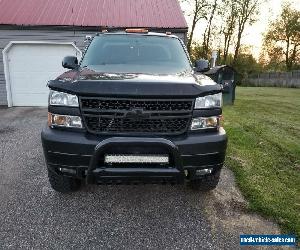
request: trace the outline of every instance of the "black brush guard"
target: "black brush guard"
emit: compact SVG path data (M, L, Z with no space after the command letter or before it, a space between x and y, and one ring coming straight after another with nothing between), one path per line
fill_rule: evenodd
M184 174L181 157L177 147L171 141L160 138L144 138L132 137L128 138L124 137L113 137L103 141L96 146L95 151L87 171L87 184L132 184L144 183L142 184L151 183L164 183L179 184L184 182ZM129 166L125 163L123 167L119 165L116 166L105 163L104 159L106 154L121 154L167 154L169 157L169 163L166 167L158 164L152 164L146 167L142 164L131 164L134 166Z

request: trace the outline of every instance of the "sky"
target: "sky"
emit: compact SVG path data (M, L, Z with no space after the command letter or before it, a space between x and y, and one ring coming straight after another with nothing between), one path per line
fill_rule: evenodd
M300 0L269 0L260 6L261 12L257 22L251 26L246 27L242 39L242 44L248 46L254 56L258 59L260 52L261 46L262 44L263 34L266 30L269 22L275 19L280 14L281 10L281 6L284 1L287 1L291 3L293 7L300 10ZM194 40L199 40L201 41L204 30L205 30L206 22L200 21L196 28L195 34L194 36ZM191 19L187 14L191 11L190 6L186 4L182 4L182 9L186 15L186 19L190 27ZM217 47L213 49L218 49Z

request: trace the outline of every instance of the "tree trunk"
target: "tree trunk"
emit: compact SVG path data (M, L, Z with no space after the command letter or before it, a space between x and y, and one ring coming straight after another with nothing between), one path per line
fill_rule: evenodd
M285 54L285 59L287 71L290 71L291 69L290 63L289 60L289 53L290 43L290 39L288 38L286 42L287 42L287 44Z
M188 52L191 53L191 48L193 36L196 24L196 15L195 13L193 20L191 31L190 35L188 39L187 48Z
M204 49L204 54L205 54L207 58L208 54L209 46L211 31L211 28L212 22L215 12L217 5L217 0L215 0L214 3L213 7L209 20L208 25L206 29L207 29L207 32L206 39L204 39L204 46L203 51Z
M226 35L225 37L224 52L224 63L226 64L227 59L228 55L229 49L231 38L232 35L230 34L231 35Z
M254 15L255 11L258 6L259 1L258 0L254 1L250 0L245 0L241 1L241 7L239 15L238 24L238 36L234 54L233 65L235 65L238 57L241 44L241 38L245 28L246 23L250 21L251 20L251 16Z
M291 57L290 55L291 66L291 70L293 70L293 67L296 61L297 47L299 45L295 44L293 50Z
M233 2L231 2L230 11L230 13L226 21L226 29L224 32L224 45L223 58L225 65L227 60L229 49L230 44L234 30L235 29L237 16L236 15L236 7Z
M207 39L206 35L207 31L207 26L206 28L203 35L203 41L202 46L201 57L206 58L206 39Z
M227 45L227 41L228 37L227 39L228 36L226 34L224 37L224 42L223 57L224 62L226 65L227 55L227 49L226 51Z
M239 54L239 50L241 45L241 38L244 31L245 25L248 18L249 17L244 17L239 23L238 32L238 36L236 45L235 50L233 62L233 65L235 65Z
M234 56L233 61L233 65L234 65L236 64L239 53L239 51L241 43L241 38L242 32L239 32L238 35L237 43L236 44Z

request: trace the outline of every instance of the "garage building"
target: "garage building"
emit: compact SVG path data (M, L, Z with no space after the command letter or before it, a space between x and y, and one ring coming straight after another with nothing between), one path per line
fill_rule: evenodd
M0 0L0 48L2 52L0 58L0 105L17 106L46 106L48 91L46 85L47 81L54 78L65 71L61 66L61 60L66 55L76 55L79 59L84 48L84 40L87 35L91 35L104 29L113 30L123 30L127 28L147 28L151 31L160 32L171 32L186 41L187 31L187 25L181 9L178 0L61 0L20 0L16 1L6 0Z

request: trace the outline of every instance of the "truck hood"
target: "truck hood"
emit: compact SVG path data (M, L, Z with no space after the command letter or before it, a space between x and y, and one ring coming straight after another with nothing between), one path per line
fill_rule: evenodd
M82 69L78 70L72 70L64 73L54 80L49 81L48 86L52 89L82 96L120 96L124 97L128 96L159 97L168 97L172 98L181 96L184 97L194 97L217 93L221 92L221 86L217 84L207 76L193 72L174 75L156 75L124 73L102 73L87 69Z

